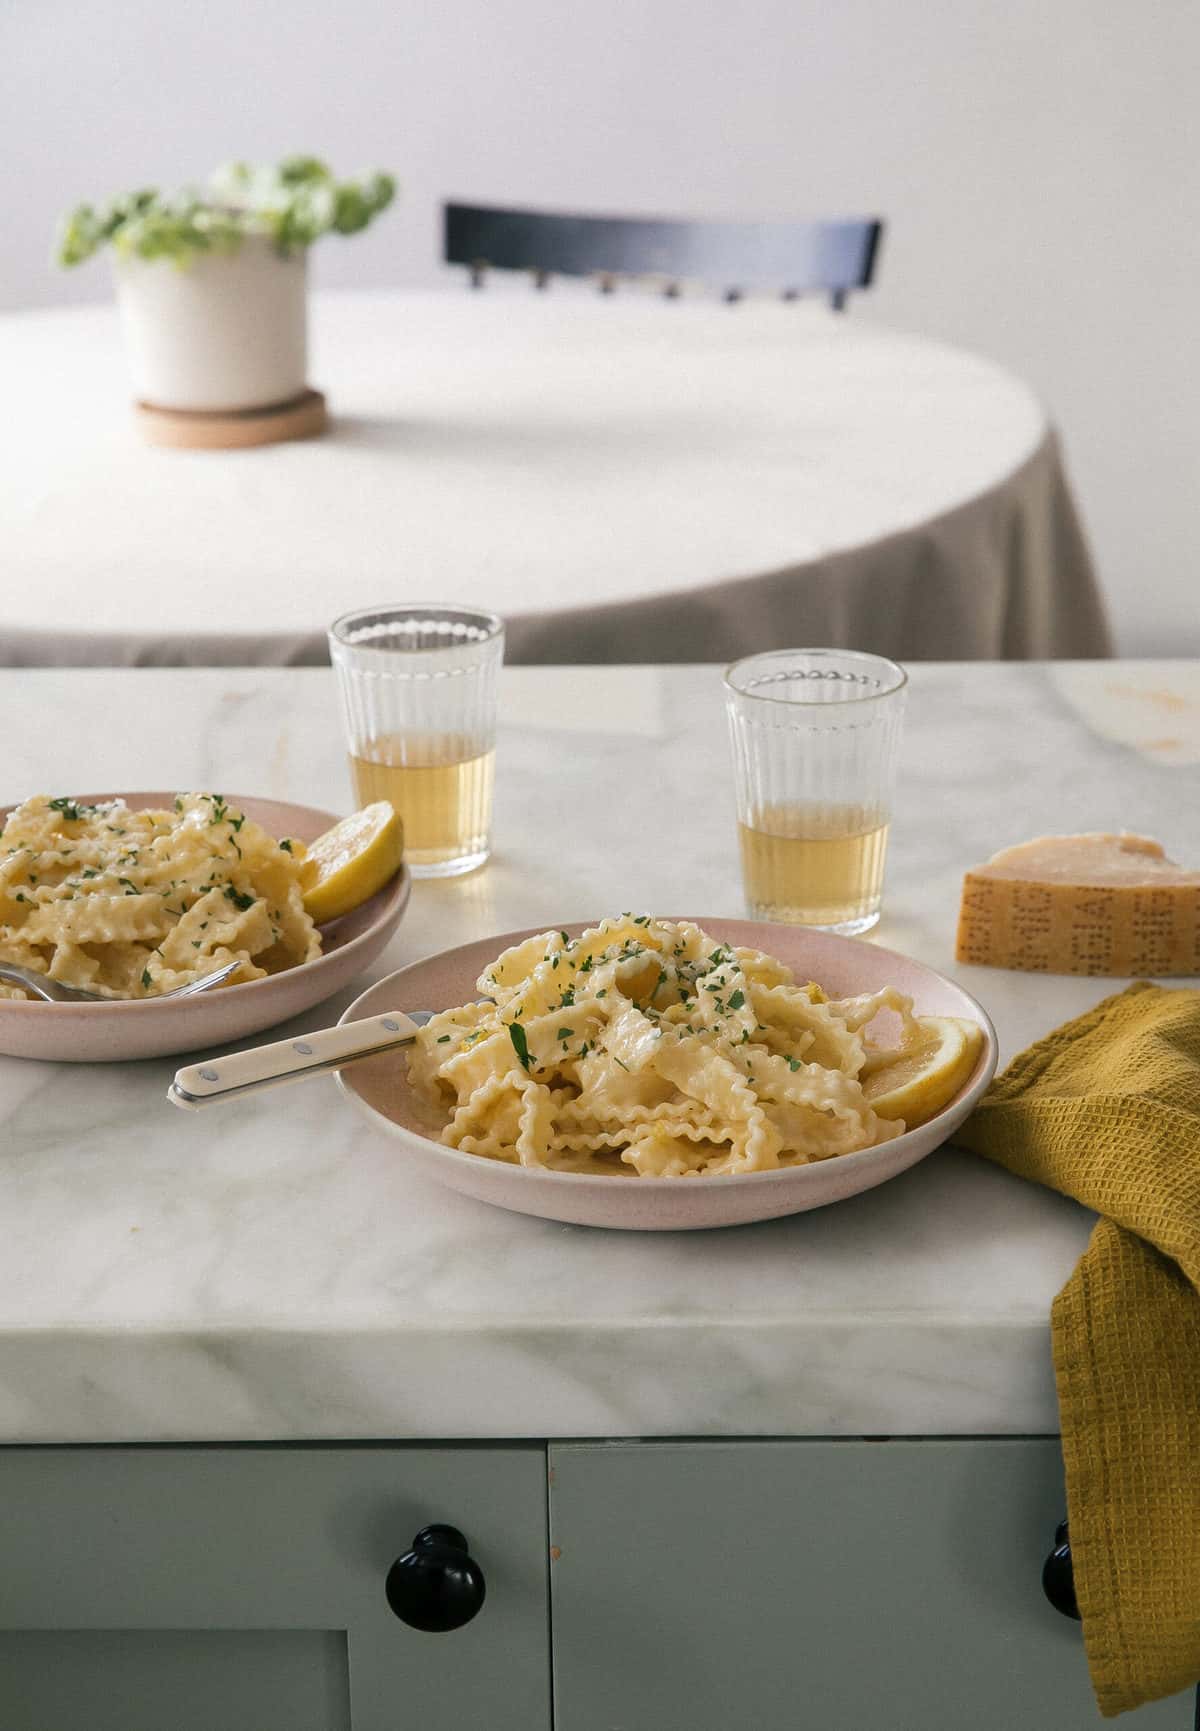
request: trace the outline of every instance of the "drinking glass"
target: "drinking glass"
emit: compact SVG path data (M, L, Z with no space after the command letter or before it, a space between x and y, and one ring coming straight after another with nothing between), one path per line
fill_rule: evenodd
M341 696L355 796L360 806L379 799L389 800L404 820L404 859L415 877L452 877L473 870L489 858L499 670L503 660L504 626L497 616L458 605L407 603L344 614L329 630L329 645Z
M819 648L772 651L731 663L724 676L734 767L743 879L751 916L853 935L869 930L879 919L896 757L905 700L906 672L893 661L864 653Z

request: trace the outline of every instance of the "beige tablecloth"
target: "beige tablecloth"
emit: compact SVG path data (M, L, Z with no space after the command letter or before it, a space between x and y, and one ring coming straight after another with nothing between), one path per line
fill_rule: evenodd
M1104 611L1052 427L1028 388L986 361L813 305L668 303L647 298L448 290L441 294L316 296L312 380L326 390L336 420L325 439L240 453L174 453L142 447L130 421L115 317L105 307L0 318L0 371L8 397L0 442L0 665L302 664L325 660L325 625L343 611L395 599L455 599L493 608L507 619L510 662L713 661L774 646L824 643L912 659L1101 657L1112 652Z

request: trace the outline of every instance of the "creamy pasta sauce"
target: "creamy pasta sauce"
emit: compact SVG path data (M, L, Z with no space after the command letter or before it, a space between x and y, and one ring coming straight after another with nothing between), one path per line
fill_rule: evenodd
M758 951L719 944L696 925L623 914L574 938L548 931L505 952L479 977L478 988L491 1002L464 1005L433 1017L408 1053L410 1082L425 1104L441 1112L443 1143L483 1157L567 1171L684 1178L772 1170L868 1148L902 1133L903 1122L879 1118L865 1098L860 1078L871 1051L865 1032L882 1010L894 1012L902 1048L925 1038L908 999L892 989L832 1003L812 982L797 982L788 967Z
M277 840L217 794L193 793L178 795L169 809L132 811L120 800L90 806L66 797L34 796L12 811L0 833L0 959L112 998L155 996L203 976L232 961L240 964L229 983L255 979L317 956L321 937L303 906L301 844ZM20 987L0 982L0 998L27 998Z

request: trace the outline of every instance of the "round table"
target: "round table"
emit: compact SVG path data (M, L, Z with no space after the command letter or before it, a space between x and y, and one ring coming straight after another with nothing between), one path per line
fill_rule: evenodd
M535 293L524 288L314 296L312 380L329 398L334 425L323 439L238 452L167 451L142 445L131 418L115 313L99 306L0 317L0 370L6 397L0 471L0 664L306 663L325 659L325 627L342 611L397 599L453 599L493 608L508 620L510 661L711 661L784 644L855 646L907 659L1100 656L1111 652L1104 612L1051 427L1031 391L988 361L808 304L670 302L644 294Z

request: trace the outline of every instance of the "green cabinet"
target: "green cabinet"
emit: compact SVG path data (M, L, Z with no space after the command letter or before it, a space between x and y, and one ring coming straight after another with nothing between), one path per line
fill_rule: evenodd
M617 1442L509 1445L38 1447L0 1448L0 1731L848 1731L1092 1731L1102 1723L1091 1698L1078 1626L1051 1610L1040 1591L1040 1569L1064 1500L1055 1439L932 1440ZM432 1521L461 1528L487 1582L481 1613L451 1634L418 1633L392 1615L383 1589L390 1565ZM1146 1731L1191 1731L1191 1701L1181 1696L1131 1716Z
M550 1731L545 1460L542 1447L169 1447L13 1448L0 1452L0 1725L6 1731L411 1731ZM383 1591L388 1569L420 1528L438 1520L461 1528L485 1576L484 1612L452 1634L418 1633L393 1616Z
M1102 1723L1088 1684L1079 1626L1051 1609L1040 1590L1040 1568L1065 1505L1057 1440L985 1440L720 1442L557 1445L551 1449L551 1571L556 1731L950 1731L1090 1731ZM1130 1722L1149 1731L1191 1731L1191 1703L1178 1697L1134 1713Z

